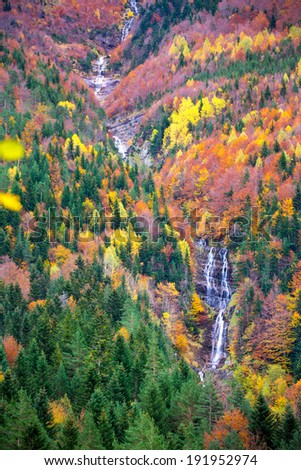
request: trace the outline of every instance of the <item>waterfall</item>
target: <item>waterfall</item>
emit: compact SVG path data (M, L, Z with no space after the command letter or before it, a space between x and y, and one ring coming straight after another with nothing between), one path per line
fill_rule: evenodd
M125 20L122 31L121 40L121 42L125 41L131 29L136 18L139 14L138 8L136 0L129 0L128 5L129 3L129 9L133 16Z
M218 314L216 318L213 330L212 347L211 362L212 368L216 368L223 357L225 357L225 351L226 339L227 327L224 316L227 307L231 298L231 289L229 284L228 271L229 273L228 254L227 249L223 248L217 253L222 258L221 280L220 293L218 297Z
M212 339L211 366L214 370L218 366L222 358L227 357L225 352L226 346L227 324L225 320L225 312L232 296L229 280L229 271L228 252L226 248L218 249L212 246L209 250L205 266L203 272L205 288L205 302L212 307L217 313L213 329ZM206 243L207 242L201 241L199 246L204 250L208 250Z
M106 98L114 89L118 83L119 80L106 74L109 58L102 55L94 64L94 72L96 76L94 80L90 81L90 80L86 83L92 84L98 97L100 102L104 102ZM128 35L132 27L134 22L139 15L137 0L128 0L128 11L132 13L132 16L124 20L121 38L121 41L124 41ZM128 150L127 141L129 139L124 139L119 132L117 136L117 131L113 129L112 135L116 147L121 156L126 160Z
M206 290L207 288L206 297L206 303L212 307L215 307L216 303L216 297L217 291L215 285L215 281L214 277L215 273L215 249L216 248L212 247L209 252L207 263L204 272L206 280Z
M109 56L102 56L93 63L93 79L87 78L85 79L86 83L93 88L98 99L102 106L105 102L106 98L111 94L120 81L119 77L115 76L107 71L109 60ZM111 132L116 148L124 160L126 159L129 146L128 142L134 137L137 124L140 122L143 114L141 113L136 113L125 119L117 119L113 122L108 122L108 128ZM124 19L121 37L121 41L124 41L128 35L135 21L139 15L138 3L137 0L128 0L127 5L127 13L131 12L133 14Z
M105 72L107 67L108 61L106 57L102 56L95 62L97 69L96 68L97 75L95 81L94 80L95 92L96 94L100 94L101 91L104 85L105 77Z
M115 145L118 150L119 154L120 153L125 160L127 156L127 149L125 145L118 136L114 135L113 137Z

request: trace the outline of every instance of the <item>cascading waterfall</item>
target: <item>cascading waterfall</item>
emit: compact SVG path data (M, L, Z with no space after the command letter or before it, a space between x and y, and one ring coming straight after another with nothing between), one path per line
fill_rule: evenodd
M211 362L212 368L216 368L223 356L225 358L225 351L227 327L224 317L225 312L231 298L231 289L229 283L228 275L229 267L227 255L228 255L227 249L224 248L219 251L219 256L222 257L222 268L221 289L219 299L218 313L217 317L215 321L213 332L212 347Z
M115 145L118 150L118 152L122 155L123 159L126 159L127 155L127 149L125 145L122 141L118 136L115 135L113 136Z
M97 68L97 74L94 84L95 82L95 93L98 94L100 93L103 87L105 78L105 73L107 66L108 61L106 57L102 56L97 60L96 64Z
M215 285L215 277L214 279L215 271L215 249L216 248L212 247L209 252L207 263L204 272L206 280L206 286L207 290L206 295L206 303L212 307L215 307L216 301L216 297L217 291Z
M205 302L217 311L217 316L214 324L212 338L211 366L214 370L218 366L222 358L226 356L225 350L226 344L227 324L224 315L231 298L231 289L229 281L229 271L228 252L226 248L222 248L219 250L212 246L209 251L206 264L204 270L204 274L206 286ZM206 247L206 243L202 240L201 245L203 249Z
M118 82L106 77L106 72L109 60L108 57L102 56L95 62L94 69L95 74L96 72L96 77L93 82L96 95L98 96L100 100L105 98L114 88ZM126 39L132 27L134 22L139 14L137 2L136 0L128 0L128 8L131 13L132 11L132 16L128 18L124 21L121 37L122 42ZM113 138L117 149L125 160L127 156L127 146L118 135L113 134Z
M108 64L108 58L102 55L96 62L97 72L97 76L94 83L96 89L96 93L100 93L101 90L104 85L105 79L105 74ZM121 41L124 41L128 35L132 27L135 20L139 14L138 8L136 0L129 0L129 9L133 15L131 18L125 20L123 25Z
M137 3L137 1L135 0L131 0L127 3L129 4L129 9L133 15L129 18L125 20L124 25L122 30L121 41L123 42L127 37L131 29L136 18L139 14Z

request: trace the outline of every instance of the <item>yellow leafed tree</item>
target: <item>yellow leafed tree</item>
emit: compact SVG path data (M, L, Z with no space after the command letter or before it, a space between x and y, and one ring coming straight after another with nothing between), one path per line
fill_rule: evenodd
M206 167L202 167L199 174L199 178L197 184L197 186L200 190L208 180L210 176L210 174L207 168Z
M202 118L210 118L214 116L214 109L207 96L202 100L202 109L201 114Z
M189 126L191 125L195 126L199 122L200 118L199 110L200 108L200 100L195 105L192 101L190 97L186 98L183 98L178 108L174 110L170 118L170 126L166 130L164 136L164 140L163 144L165 149L171 149L177 146L181 146L185 147L189 145L192 141L192 136L189 130ZM177 98L174 102L174 108L177 103Z
M172 55L179 59L180 54L182 53L185 59L186 58L190 55L190 52L188 44L185 38L177 34L174 38L173 42L169 50L169 55Z
M59 107L62 107L68 110L71 117L73 111L75 110L76 106L72 103L68 101L60 101L58 104Z
M104 257L104 265L106 273L111 274L111 276L113 272L119 265L119 260L117 256L115 248L111 245L106 250Z
M23 158L24 152L23 146L19 142L12 140L8 139L0 142L0 159L7 161L14 161ZM20 211L22 207L20 200L20 196L18 195L12 194L9 192L6 193L0 192L0 205L9 210L14 211ZM11 169L12 174L13 174L13 169Z
M212 104L214 108L215 114L218 115L219 115L226 106L226 101L223 99L219 98L215 96L214 96L212 100Z
M190 315L194 320L198 320L199 316L205 312L205 310L202 302L200 298L197 293L194 293L192 296L192 301L190 311Z
M78 147L80 151L80 153L88 153L88 149L87 148L81 141L78 135L77 134L73 134L72 138L73 144L73 148L75 149ZM66 155L70 144L70 138L67 138L65 144L64 148Z
M283 216L286 217L291 218L294 214L294 209L293 202L291 198L287 198L289 199L285 199L282 203L282 208Z

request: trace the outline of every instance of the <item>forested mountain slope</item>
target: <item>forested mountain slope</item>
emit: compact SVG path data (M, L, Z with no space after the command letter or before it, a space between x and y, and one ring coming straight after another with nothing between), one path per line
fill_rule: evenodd
M234 272L235 294L231 302L232 314L228 336L230 357L238 366L247 395L253 399L257 394L252 385L245 382L245 377L251 374L261 381L268 364L281 366L284 371L292 373L295 380L300 379L300 217L300 165L301 151L299 121L301 73L301 52L300 5L296 2L250 2L222 1L208 12L195 13L193 6L187 16L187 4L183 2L176 26L169 22L164 36L158 47L150 47L146 59L136 67L129 57L143 28L144 15L130 43L123 45L119 52L129 62L131 70L108 99L106 104L108 115L120 112L120 102L130 112L136 108L145 112L136 144L149 141L149 152L158 171L155 180L157 186L164 185L166 199L174 214L190 222L194 233L212 241L220 241L231 249ZM154 2L146 15L152 14L152 20L144 32L146 44L153 38L156 21L163 26L162 2ZM171 17L173 10L169 2Z
M0 447L4 449L301 449L301 327L300 174L301 140L299 118L301 90L301 15L299 2L215 1L152 1L139 3L139 16L126 40L119 45L123 19L131 17L131 8L122 1L30 1L4 0L0 16L1 32L0 67L0 139L15 139L24 145L24 159L3 162L0 168L1 190L17 196L23 208L0 206L1 305L0 312ZM217 241L221 253L230 253L232 298L225 315L228 326L226 359L213 371L210 362L210 344L216 313L200 296L198 264L204 261L198 249L200 237L208 246ZM120 158L105 118L138 111L144 114L128 159ZM93 91L82 78L92 75L93 60L110 52L109 70L123 78L101 107ZM153 168L139 161L139 148L146 143ZM205 366L204 383L196 372Z

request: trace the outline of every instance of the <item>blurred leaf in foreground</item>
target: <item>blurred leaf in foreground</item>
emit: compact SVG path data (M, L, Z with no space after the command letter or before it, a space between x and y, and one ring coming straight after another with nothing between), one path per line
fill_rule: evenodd
M24 153L24 149L22 145L18 142L14 140L5 140L0 142L0 157L2 160L9 161L19 160L19 159L23 158Z
M0 193L0 205L1 205L5 208L12 211L20 211L22 207L21 203L20 202L20 196L9 193Z

